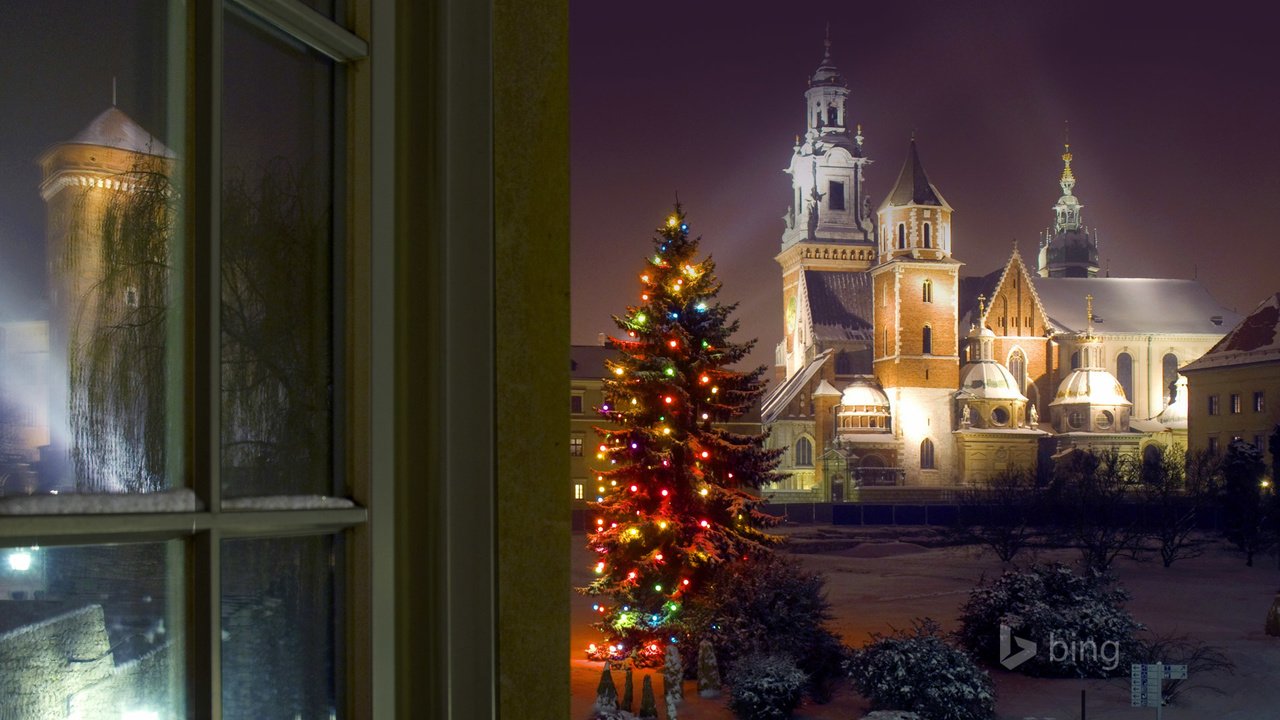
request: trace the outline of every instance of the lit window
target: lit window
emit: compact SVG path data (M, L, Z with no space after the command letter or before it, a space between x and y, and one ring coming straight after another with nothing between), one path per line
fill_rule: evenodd
M1162 359L1162 385L1165 396L1165 404L1173 402L1175 398L1175 387L1177 378L1178 358L1172 353L1166 353Z
M933 284L931 280L927 279L923 281L923 302L928 303L933 303Z
M1215 416L1220 414L1220 404L1218 395L1210 395L1208 398L1208 415Z
M1255 391L1253 394L1253 408L1254 412L1260 413L1265 411L1265 395L1263 391Z
M921 469L935 469L935 452L934 445L930 439L927 438L921 441L920 448L920 465Z
M1241 394L1237 393L1232 393L1230 396L1230 410L1231 414L1240 414L1242 410Z
M573 495L574 499L579 500L584 499L584 484L580 483L575 483L573 487Z
M805 437L801 437L796 441L795 448L795 466L812 466L813 462L812 451L813 450L811 441Z
M579 435L571 436L569 445L570 451L570 455L573 457L581 457L583 454L584 438Z

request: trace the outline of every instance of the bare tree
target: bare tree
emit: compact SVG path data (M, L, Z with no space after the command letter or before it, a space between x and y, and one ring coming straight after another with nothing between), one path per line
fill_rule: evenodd
M99 213L94 210L103 190L85 188L68 220L71 237L62 256L51 258L56 272L65 277L96 272L95 282L83 296L64 300L75 304L67 338L68 388L68 415L73 442L69 451L80 486L89 489L155 490L165 486L166 432L166 365L168 349L177 335L168 328L170 262L176 219L175 194L164 158L144 157L114 184ZM96 253L86 254L77 247L96 247ZM77 265L87 261L95 264L88 269Z
M1213 469L1206 466L1203 458L1190 458L1181 446L1176 445L1145 455L1140 468L1141 487L1146 511L1144 522L1147 538L1157 543L1163 567L1170 567L1176 560L1197 557L1203 553L1204 541L1199 532L1200 523L1211 509L1215 486Z
M1133 500L1137 498L1138 475L1133 458L1110 450L1099 452L1077 451L1065 456L1055 467L1051 492L1058 532L1065 543L1079 548L1084 566L1097 572L1106 572L1116 558L1122 555L1140 557L1144 537Z
M961 538L984 545L1004 563L1010 563L1038 534L1037 525L1041 503L1034 473L1024 468L1011 468L1002 471L978 486L961 491L958 498L960 508L958 529Z

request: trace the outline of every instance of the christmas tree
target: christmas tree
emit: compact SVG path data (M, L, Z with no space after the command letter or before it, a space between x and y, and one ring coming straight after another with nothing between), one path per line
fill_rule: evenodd
M661 665L666 643L680 641L680 608L687 598L700 592L711 571L721 562L750 556L777 540L762 529L777 522L758 508L764 501L751 491L780 478L775 471L780 450L764 450L764 436L733 433L715 425L742 416L764 392L764 366L745 373L729 368L746 356L755 342L735 343L731 339L739 324L728 319L735 306L714 301L720 287L711 258L698 259L699 238L691 238L679 203L655 238L653 252L639 277L641 302L614 319L624 334L608 341L620 356L608 364L600 414L619 428L599 428L597 490L588 545L598 554L594 582L583 591L603 598L595 607L601 618L596 625L608 638L587 648L592 659L629 660L641 667Z

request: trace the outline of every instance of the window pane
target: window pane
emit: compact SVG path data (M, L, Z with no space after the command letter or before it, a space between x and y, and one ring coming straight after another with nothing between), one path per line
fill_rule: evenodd
M222 452L224 493L227 498L268 495L333 494L334 287L334 238L336 69L333 63L239 12L226 13L224 75L221 322Z
M138 717L184 717L182 633L183 546L179 540L163 543L73 547L32 547L0 549L0 718L28 720L51 718L120 718L136 712Z
M166 488L179 465L178 444L165 439L182 431L177 402L181 386L180 319L177 230L182 224L175 166L183 145L185 26L180 4L161 0L123 0L75 6L75 12L52 14L44 3L6 4L0 30L0 86L12 101L0 104L0 280L0 479L0 495L57 491L142 492Z
M296 538L242 539L223 541L223 569L222 626L223 717L230 718L256 718L262 720L327 719L336 716L336 666L338 633L337 598L340 539L333 535Z

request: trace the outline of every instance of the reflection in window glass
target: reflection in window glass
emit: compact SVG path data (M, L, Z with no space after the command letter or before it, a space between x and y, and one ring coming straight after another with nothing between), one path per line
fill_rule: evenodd
M57 15L56 33L45 3L7 4L0 32L0 85L11 100L0 108L0 266L0 495L77 491L142 492L166 488L177 461L165 436L183 425L165 387L180 388L180 378L166 370L182 366L174 259L181 220L176 170L181 157L183 118L171 110L183 96L183 68L166 63L167 49L182 57L184 19L171 17L168 0L122 0L116 3L91 3Z
M51 718L99 718L184 716L181 637L183 600L177 588L182 587L183 550L179 541L163 543L75 547L13 547L0 549L0 718L28 720Z
M222 653L223 717L292 720L296 717L326 719L335 716L337 707L335 666L338 617L335 607L340 540L336 535L315 537L229 540L223 542Z
M222 454L225 497L333 493L332 463L334 356L334 127L336 70L333 63L239 13L230 11L226 14L224 68L221 328Z

